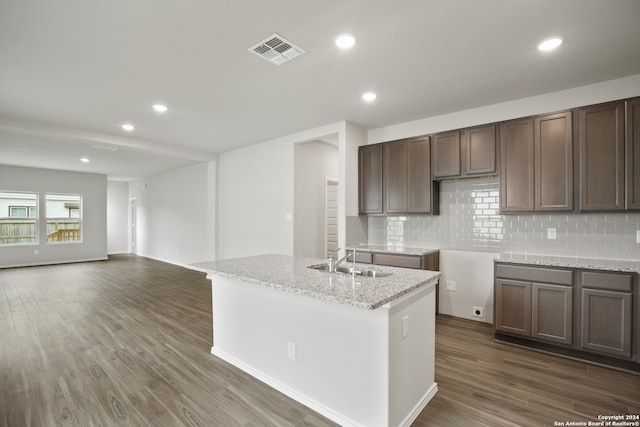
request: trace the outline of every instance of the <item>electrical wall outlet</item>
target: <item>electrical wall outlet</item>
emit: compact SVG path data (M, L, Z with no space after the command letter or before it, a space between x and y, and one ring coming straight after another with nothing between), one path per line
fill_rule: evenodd
M640 230L637 230L636 237L636 243L640 243Z
M556 240L557 238L557 232L556 228L548 228L547 231L547 236L549 240Z
M39 250L37 249L34 250L34 255L38 255L39 254Z
M297 356L296 345L295 343L288 342L288 358L291 360L295 361Z
M446 281L446 290L454 292L456 291L456 282L454 281L448 281L450 280Z
M484 314L484 308L482 307L477 306L473 306L473 314L472 312L473 317L476 317L483 318Z

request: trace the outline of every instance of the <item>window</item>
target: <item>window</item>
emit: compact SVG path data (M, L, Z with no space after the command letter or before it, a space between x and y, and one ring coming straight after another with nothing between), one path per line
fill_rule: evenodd
M45 198L46 208L47 243L59 243L82 242L82 195L47 194Z
M37 212L35 207L23 206L9 206L9 217L14 218L36 218L36 212Z
M38 210L37 205L38 197L37 193L30 193L8 192L0 191L0 245L38 244L37 219Z

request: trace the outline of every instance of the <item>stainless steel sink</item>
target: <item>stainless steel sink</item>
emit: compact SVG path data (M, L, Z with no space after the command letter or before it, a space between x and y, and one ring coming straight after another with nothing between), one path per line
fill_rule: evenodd
M387 271L378 270L370 269L365 269L361 270L355 270L355 275L366 277L386 277L391 275L394 273ZM353 267L349 266L339 266L335 269L337 273L351 274L354 272ZM327 264L321 264L319 265L314 265L307 267L315 270L328 272L328 268Z

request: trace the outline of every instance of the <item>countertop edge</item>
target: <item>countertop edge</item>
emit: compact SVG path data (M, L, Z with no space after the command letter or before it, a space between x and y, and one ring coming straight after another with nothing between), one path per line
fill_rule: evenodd
M501 254L493 260L499 263L545 266L589 270L594 270L640 274L640 263L632 261L604 259L593 259L556 256L556 257L537 255L513 254Z
M372 310L388 304L417 289L438 281L441 273L436 271L418 270L381 266L373 269L393 272L392 276L377 278L361 277L343 273L335 273L335 280L331 281L332 274L311 269L308 267L322 260L309 258L269 254L261 256L248 257L217 261L209 261L189 265L188 268L207 274L207 278L213 281L216 276L239 280L245 283L268 287L273 289L306 296L317 299L343 304L362 309ZM365 293L352 294L354 286L358 286Z

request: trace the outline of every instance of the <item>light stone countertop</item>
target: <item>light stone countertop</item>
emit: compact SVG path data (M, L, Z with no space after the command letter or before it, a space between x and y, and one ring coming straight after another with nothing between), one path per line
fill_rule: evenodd
M586 269L620 272L640 273L640 262L624 260L617 260L594 258L562 257L564 256L549 256L530 254L502 253L494 260L497 262L537 265Z
M382 245L375 245L363 244L359 244L347 245L347 250L351 251L351 250L355 249L358 251L367 252L390 253L406 255L416 255L421 256L440 251L435 248L413 247L407 247L403 246L401 247Z
M211 261L192 264L186 267L213 275L219 275L281 290L300 294L324 300L342 303L365 309L375 309L421 287L425 286L440 276L439 272L362 264L354 264L362 269L370 269L394 273L385 277L366 277L342 273L329 273L308 268L314 265L325 264L326 260L321 259L269 254L256 256L216 261ZM215 277L212 283L215 287Z

